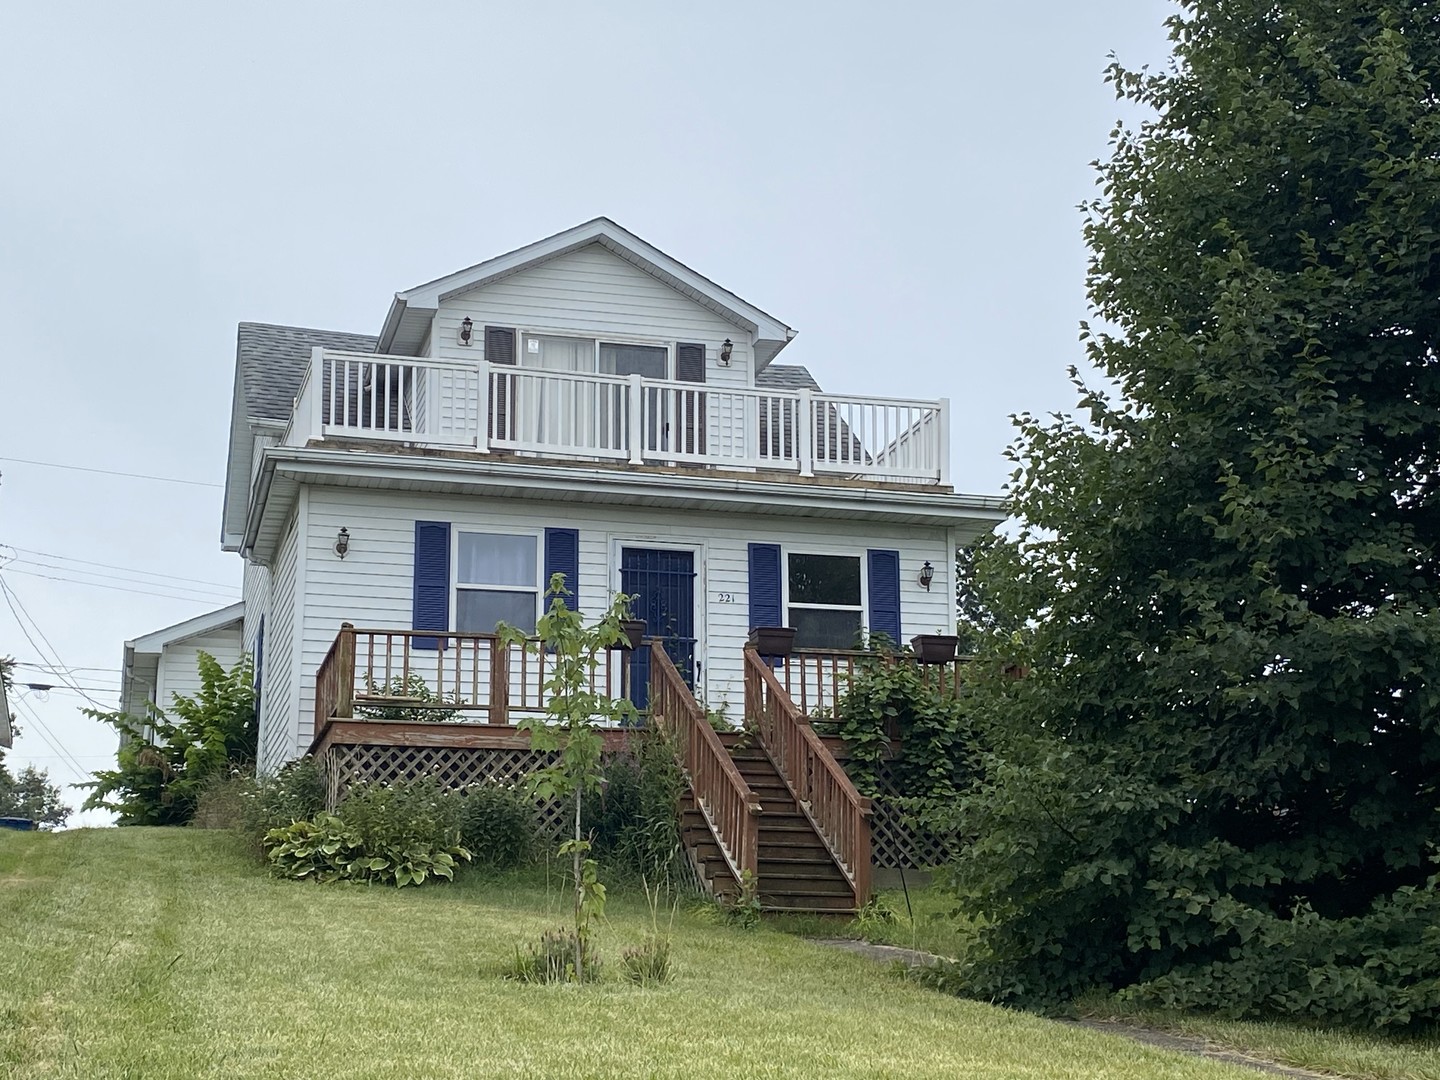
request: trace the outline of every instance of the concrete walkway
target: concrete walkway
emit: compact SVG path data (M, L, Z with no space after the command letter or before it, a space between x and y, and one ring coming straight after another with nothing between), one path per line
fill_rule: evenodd
M1279 1064L1250 1056L1238 1051L1227 1049L1202 1037L1172 1034L1139 1027L1121 1022L1098 1020L1059 1020L1064 1024L1128 1038L1134 1041L1159 1048L1219 1062L1249 1068L1266 1074L1307 1080L1337 1080L1336 1074L1323 1074ZM908 967L926 966L946 959L927 952L852 939L812 938L813 943L884 963L900 962Z

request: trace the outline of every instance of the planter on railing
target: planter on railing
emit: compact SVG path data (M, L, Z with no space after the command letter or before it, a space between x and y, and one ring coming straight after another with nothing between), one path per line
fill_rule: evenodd
M748 641L760 655L773 658L785 658L790 656L793 650L797 629L789 627L761 627L750 629Z
M953 635L933 634L912 636L911 644L917 663L930 665L951 663L956 659L958 644L958 637Z
M632 650L640 648L646 633L647 625L644 620L621 620L620 625L624 638L618 643L616 647Z

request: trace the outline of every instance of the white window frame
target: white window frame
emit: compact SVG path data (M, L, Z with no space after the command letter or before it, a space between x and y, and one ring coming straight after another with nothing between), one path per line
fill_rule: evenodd
M851 558L858 560L860 576L859 624L861 633L868 635L870 630L868 622L869 603L868 590L868 565L867 550L856 551L826 547L822 545L788 546L782 544L783 575L782 588L783 616L787 625L792 625L789 614L792 606L790 594L790 559L792 555L808 556L812 555ZM810 610L855 611L856 605L833 605L806 603L798 603L799 608ZM857 642L847 648L859 648Z
M451 631L457 633L472 633L472 631L458 631L458 601L461 590L496 592L532 592L535 598L535 618L537 622L542 613L545 579L543 529L497 528L486 524L464 525L452 523L451 549L450 553ZM461 533L488 535L523 536L534 539L536 555L536 580L533 587L510 585L490 585L459 581L459 549ZM493 631L478 631L478 633L493 633Z
M566 338L576 340L588 340L593 343L592 366L588 371L578 372L574 374L598 374L600 348L601 344L620 345L633 345L664 349L666 354L666 373L663 381L675 381L676 340L643 337L631 335L603 335L579 332L574 330L548 329L533 326L517 327L516 366L525 367L522 359L526 354L525 337L532 336ZM487 325L501 325L492 321Z

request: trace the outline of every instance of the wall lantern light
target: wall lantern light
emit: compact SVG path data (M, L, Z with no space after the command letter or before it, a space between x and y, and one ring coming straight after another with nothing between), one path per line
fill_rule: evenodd
M473 320L467 316L462 320L458 334L458 343L462 346L471 346L473 338Z
M349 549L349 533L347 527L341 527L338 532L336 540L333 547L335 553L342 561L346 556Z
M719 361L722 366L729 366L731 359L733 348L733 342L727 338L722 344L719 354Z
M918 575L918 583L927 591L929 591L934 578L934 569L930 561L926 559Z

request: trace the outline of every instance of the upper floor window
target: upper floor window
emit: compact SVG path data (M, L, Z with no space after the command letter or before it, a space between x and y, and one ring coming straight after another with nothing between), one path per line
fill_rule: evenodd
M666 379L669 367L669 349L664 346L608 342L592 339L527 333L523 335L523 342L520 355L520 366L553 371L611 374L625 376L637 374L650 379Z
M862 559L858 556L790 553L788 557L787 582L789 625L796 629L795 647L849 649L858 647L863 621L861 570Z
M457 533L455 629L463 633L493 633L501 621L531 634L535 631L540 593L538 539L535 535L473 532Z

